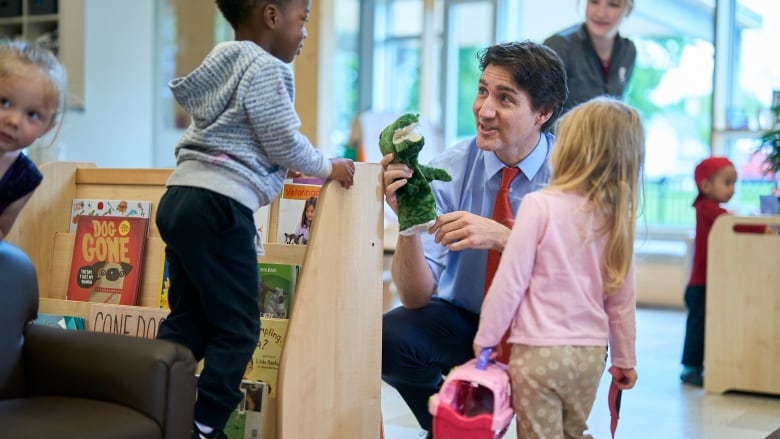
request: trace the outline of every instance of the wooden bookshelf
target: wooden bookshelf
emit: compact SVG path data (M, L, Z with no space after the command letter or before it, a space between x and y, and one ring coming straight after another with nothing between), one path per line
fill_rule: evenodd
M777 320L780 313L780 271L777 266L780 259L780 236L773 234L740 233L734 230L735 225L757 225L762 224L780 227L780 216L739 217L723 214L715 222L708 238L708 254L705 347L705 371L704 386L707 391L720 393L730 390L746 391L780 395L780 376L777 372L777 366L780 362L780 325Z
M326 183L321 192L308 246L293 246L270 242L265 245L266 254L261 260L274 263L299 264L301 268L278 377L279 397L269 405L269 412L274 420L264 434L269 438L287 439L366 438L380 437L380 390L383 238L383 197L379 164L356 163L355 186L346 191L337 183ZM74 237L69 228L72 198L152 200L151 220L145 253L139 306L157 307L163 244L154 221L157 204L164 191L171 169L100 169L89 163L55 162L41 166L44 180L20 215L7 239L25 251L36 265L41 300L40 311L89 317L90 303L65 301ZM276 208L272 204L269 222L276 222Z

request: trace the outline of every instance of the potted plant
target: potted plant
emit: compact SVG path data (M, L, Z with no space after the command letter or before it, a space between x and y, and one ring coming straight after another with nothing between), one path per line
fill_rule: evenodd
M766 154L765 163L766 167L765 169L767 173L774 173L776 178L780 169L780 129L773 129L762 134L759 140L760 142L757 152L762 152Z
M755 152L760 153L765 155L764 162L765 166L764 171L766 175L772 175L775 180L775 184L774 195L761 196L761 213L780 213L780 188L778 184L778 179L780 179L780 128L775 127L763 133L759 139L759 144ZM775 121L780 117L780 106L774 106L772 110L775 116Z

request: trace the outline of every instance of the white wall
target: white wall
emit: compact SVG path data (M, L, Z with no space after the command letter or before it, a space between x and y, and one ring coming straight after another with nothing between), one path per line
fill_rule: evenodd
M84 112L70 111L66 113L58 139L60 160L93 162L100 167L152 167L153 123L153 82L154 0L85 0L84 67Z

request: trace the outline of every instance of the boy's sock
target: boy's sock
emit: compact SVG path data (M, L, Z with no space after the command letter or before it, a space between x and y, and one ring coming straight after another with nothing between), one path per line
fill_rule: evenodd
M213 431L213 428L203 424L197 421L194 421L195 424L200 433L209 434Z
M198 422L194 420L192 439L219 439L226 438L225 434L221 431L205 425Z

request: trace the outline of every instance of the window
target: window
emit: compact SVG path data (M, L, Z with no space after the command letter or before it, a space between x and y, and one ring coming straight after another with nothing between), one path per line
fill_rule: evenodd
M711 153L728 155L741 171L737 191L729 207L741 213L754 213L758 207L758 195L770 193L775 178L761 173L761 157L753 155L759 132L773 122L767 116L774 90L780 90L780 60L772 55L780 35L780 3L775 0L658 0L638 2L620 32L635 41L638 51L637 65L625 100L640 110L647 129L646 202L643 221L652 227L689 231L695 222L690 204L697 193L692 178L694 164ZM364 111L395 113L417 111L443 137L436 148L442 149L473 133L472 101L479 70L474 55L480 49L496 41L528 39L538 41L567 26L583 21L585 2L568 0L354 0L334 0L332 16L336 39L332 62L333 76L331 145L329 151L344 155L354 117ZM155 166L172 166L170 147L179 137L181 128L166 82L185 70L188 57L200 60L215 43L232 36L212 4L202 13L193 14L188 0L166 0L158 3L158 89L155 140ZM179 43L179 35L188 35L186 46ZM176 13L186 7L188 14ZM197 34L203 41L191 39ZM197 31L186 31L194 25Z
M361 66L360 90L369 96L360 96L360 109L376 113L397 115L409 111L420 113L423 122L435 135L437 140L426 147L424 154L430 156L461 138L473 135L475 130L471 110L479 71L475 54L478 50L494 42L496 37L496 12L499 8L496 0L372 0L361 3L361 7L374 13L362 15L368 19L361 23L361 43L372 49L361 52L369 55L362 58L374 60L370 66Z
M335 113L333 121L333 132L330 139L335 148L335 154L355 158L355 151L347 149L353 119L358 112L360 84L358 80L360 69L360 51L359 28L361 10L359 0L339 0L335 2L333 16L335 21L336 41L332 67L334 83L333 96L333 106Z
M154 148L153 167L175 167L175 158L172 152L183 131L189 123L189 117L176 103L168 87L168 82L173 78L185 75L197 66L216 43L233 39L233 33L231 28L218 11L214 3L194 2L187 0L166 0L155 2L156 23L155 42L156 47L155 74L154 82L155 86Z
M442 94L442 100L444 119L444 145L451 145L462 139L472 137L476 134L472 105L476 95L478 80L481 74L477 61L477 55L480 50L494 43L495 39L495 6L493 1L445 1L446 18L445 23L445 73L446 86Z
M360 41L372 47L373 71L369 85L360 90L370 90L371 96L362 108L378 111L400 112L418 109L434 123L439 123L443 132L443 149L474 133L471 105L479 70L475 56L478 50L494 42L508 39L541 41L556 31L584 19L584 2L575 7L570 0L554 0L543 4L531 1L505 2L489 0L375 0L374 28L369 39L363 34ZM691 175L696 162L709 154L712 110L713 44L713 6L699 0L658 0L652 3L640 1L620 32L635 41L639 52L637 66L626 99L642 113L648 130L647 189L644 221L651 226L691 228L695 219L690 204L696 194ZM443 28L425 25L439 22L430 16L443 17ZM507 14L509 2L513 13ZM443 68L437 68L440 58Z
M713 114L714 127L712 139L714 153L728 155L740 172L735 195L729 204L731 209L743 214L757 213L760 195L769 195L776 184L776 176L764 172L762 155L754 153L758 143L757 139L762 131L772 128L776 122L768 113L776 90L780 90L780 60L773 56L780 37L780 3L773 0L718 0L717 5L720 16L717 21L717 31L728 43L716 48L716 88L721 94L716 96Z

